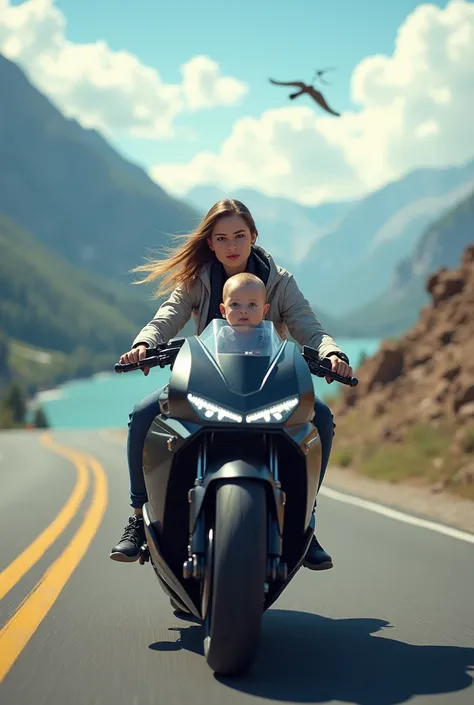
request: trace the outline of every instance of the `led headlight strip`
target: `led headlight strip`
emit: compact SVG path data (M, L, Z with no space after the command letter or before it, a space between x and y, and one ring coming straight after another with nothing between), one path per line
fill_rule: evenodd
M200 415L207 419L211 419L215 418L217 421L221 421L225 420L232 421L239 423L243 422L243 417L227 409L216 405L193 394L189 393L187 397L191 404Z
M287 419L292 411L298 404L298 397L294 397L277 404L260 410L251 414L247 415L245 419L247 423L256 423L261 422L272 423L277 423Z
M291 398L248 415L244 418L246 423L277 423L286 420L299 402L298 396ZM240 423L244 420L242 416L206 400L190 393L186 396L200 416L206 419L213 419L219 421L224 421L226 420Z

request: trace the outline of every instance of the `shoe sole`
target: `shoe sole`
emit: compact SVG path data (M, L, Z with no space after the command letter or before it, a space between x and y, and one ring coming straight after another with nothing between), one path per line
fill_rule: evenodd
M333 562L331 561L327 561L323 563L316 565L309 563L308 564L306 561L302 563L304 567L314 571L328 570L333 568Z
M134 556L130 557L118 552L111 552L109 557L111 558L109 559L119 562L124 562L128 563L131 562L135 562L138 560L139 556Z

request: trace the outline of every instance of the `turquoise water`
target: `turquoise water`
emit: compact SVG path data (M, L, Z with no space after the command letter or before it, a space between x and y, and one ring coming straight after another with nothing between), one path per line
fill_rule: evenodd
M46 413L50 424L56 428L113 428L125 426L128 420L128 414L137 402L166 383L170 374L169 369L153 368L147 378L140 371L126 374L101 373L91 378L69 382L54 390L41 393L38 399ZM338 344L350 358L352 365L356 367L362 352L372 356L377 350L381 341L372 339L339 339ZM313 377L316 392L319 396L335 393L337 383L329 385L323 380Z

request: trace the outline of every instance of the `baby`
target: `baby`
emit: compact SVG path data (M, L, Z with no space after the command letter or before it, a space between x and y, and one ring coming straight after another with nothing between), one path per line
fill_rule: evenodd
M265 285L257 276L244 272L230 277L225 283L223 290L223 301L220 305L221 314L227 321L229 325L221 330L218 337L217 346L219 353L234 353L261 354L266 343L267 331L260 325L271 305L265 303L266 293Z

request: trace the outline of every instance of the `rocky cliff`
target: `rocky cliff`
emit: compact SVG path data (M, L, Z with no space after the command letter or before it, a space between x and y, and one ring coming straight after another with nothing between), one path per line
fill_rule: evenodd
M333 407L340 421L342 438L338 438L338 454L345 465L359 465L373 475L377 475L377 465L384 469L381 474L394 480L404 477L420 477L432 483L437 489L450 488L474 498L474 245L466 247L459 269L442 268L427 279L425 287L432 300L422 311L418 323L398 340L386 341L376 355L366 360L357 371L359 385L355 388L345 389Z

